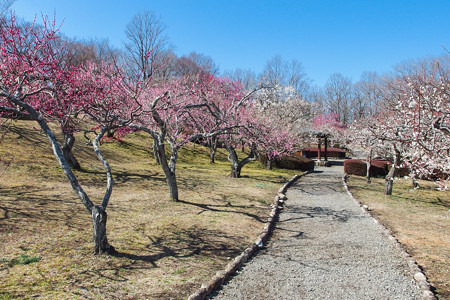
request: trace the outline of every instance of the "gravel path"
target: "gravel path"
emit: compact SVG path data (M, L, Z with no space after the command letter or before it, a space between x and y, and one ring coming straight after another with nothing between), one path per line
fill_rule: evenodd
M341 179L343 172L340 167L326 168L318 167L316 171L303 177L288 190L286 202L269 244L239 270L222 289L212 295L211 299L374 299L421 299L421 293L415 282L403 255L393 244L372 219L360 209L344 190Z

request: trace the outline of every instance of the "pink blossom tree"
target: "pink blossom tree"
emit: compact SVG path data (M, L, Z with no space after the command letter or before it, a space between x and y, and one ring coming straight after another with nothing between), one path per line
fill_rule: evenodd
M178 200L179 196L176 175L176 164L179 150L188 143L201 139L208 139L229 132L234 128L238 127L230 112L242 106L248 96L242 94L240 98L228 98L218 93L212 92L211 86L219 82L213 75L205 74L200 74L194 82L190 77L185 82L183 78L149 85L144 89L138 100L142 108L140 116L130 124L131 128L146 132L152 137L161 166L165 174L171 199ZM170 148L170 157L166 155L165 148L167 144Z
M101 153L99 146L100 140L108 130L126 124L119 124L111 109L121 111L120 107L107 107L110 93L117 93L113 85L108 86L105 82L96 81L97 86L92 86L91 78L83 83L83 79L89 76L100 74L94 70L83 70L79 68L62 68L58 56L59 49L53 42L57 37L57 31L54 24L45 19L43 27L38 27L33 24L29 26L19 28L13 18L9 21L3 20L0 29L0 49L1 53L0 64L0 107L3 116L10 117L10 114L23 115L37 122L50 141L55 156L75 192L93 219L95 253L111 253L115 250L108 242L106 236L106 222L107 216L105 210L109 202L112 190L112 183L111 169ZM93 142L94 150L104 167L108 179L106 191L101 204L96 207L81 186L66 160L54 133L48 126L48 122L57 120L62 124L71 118L74 111L78 111L81 107L88 108L84 111L98 121L100 131L96 136ZM102 102L97 97L103 97ZM116 100L111 102L121 103Z

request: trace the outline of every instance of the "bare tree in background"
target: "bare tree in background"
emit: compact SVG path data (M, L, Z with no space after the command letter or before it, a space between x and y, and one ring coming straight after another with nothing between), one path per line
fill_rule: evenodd
M368 116L377 114L381 106L379 105L383 98L382 83L381 79L376 72L364 72L361 76L361 80L354 84L354 96L352 99L352 103L353 119L357 120Z
M0 0L0 16L4 16L9 10L12 5L15 1L16 0Z
M295 89L297 94L304 96L308 92L310 81L305 73L302 65L299 61L295 60L287 61L283 59L280 55L278 55L267 61L265 67L261 76L263 82L270 86L289 86Z
M231 71L225 71L224 76L229 78L240 82L243 86L244 90L249 91L256 88L258 83L257 82L257 77L254 71L250 70L252 69L245 70L238 68L238 69Z
M340 123L346 125L351 121L351 103L353 95L353 85L350 79L346 77L339 73L335 73L330 76L326 84L324 90L326 97L326 107L330 113L334 113L338 114Z
M157 59L166 49L168 38L164 33L165 27L160 18L150 11L144 11L135 15L127 26L125 32L128 40L125 44L125 47L129 55L129 68L136 73L140 72L143 79L147 79L153 75Z
M197 75L202 72L211 74L215 74L219 72L219 67L215 64L211 57L201 54L195 52L191 52L188 56L183 56L178 59L175 64L175 74L180 77L192 75Z

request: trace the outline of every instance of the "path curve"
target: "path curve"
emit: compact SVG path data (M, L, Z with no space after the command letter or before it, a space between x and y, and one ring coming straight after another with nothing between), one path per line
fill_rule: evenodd
M316 171L303 177L288 190L286 203L267 248L260 251L257 256L248 262L218 291L211 295L210 299L395 299L422 299L422 294L413 277L406 260L400 249L393 244L380 227L375 224L370 216L366 214L344 190L341 179L343 170L337 167L330 168L318 167Z

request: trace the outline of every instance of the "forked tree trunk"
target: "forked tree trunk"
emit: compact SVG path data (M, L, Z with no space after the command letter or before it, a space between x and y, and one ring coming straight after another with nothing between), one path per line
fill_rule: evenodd
M73 154L72 150L74 145L75 139L74 135L73 134L65 133L64 136L64 140L65 142L62 148L63 155L68 164L72 169L81 170L81 167L79 163Z
M101 209L97 208L92 202L79 183L75 175L72 171L68 163L64 157L63 152L53 132L49 127L45 119L32 107L26 103L18 99L14 96L10 95L10 99L16 104L25 109L32 119L38 122L41 128L48 138L52 146L53 152L58 162L70 183L72 188L86 208L93 218L94 230L94 237L95 251L99 253L110 253L115 249L107 243L106 234L106 213L104 208L107 206L112 189L112 178L111 171L108 164L104 159L98 147L98 142L105 132L104 128L94 141L94 150L99 158L105 166L108 178L107 190L103 199ZM97 240L99 246L97 250Z
M103 206L94 206L92 210L93 228L94 252L96 254L113 254L115 251L114 247L109 244L107 240L106 232L107 214Z
M256 151L256 145L252 145L250 154L247 157L240 161L235 150L233 146L232 146L228 144L227 143L226 148L229 153L229 154L228 158L231 163L231 170L230 177L235 178L240 178L241 176L241 171L243 166L251 161L255 161L258 157Z

